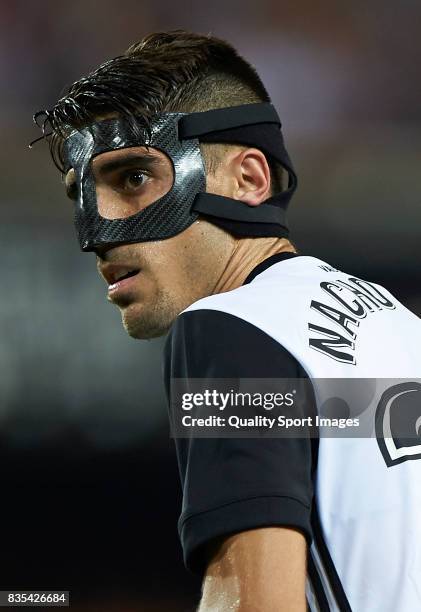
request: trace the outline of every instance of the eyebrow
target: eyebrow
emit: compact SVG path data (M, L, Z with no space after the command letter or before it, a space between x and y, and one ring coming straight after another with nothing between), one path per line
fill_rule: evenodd
M160 165L161 161L158 157L150 154L129 154L123 155L114 160L100 164L98 168L94 170L94 174L97 173L101 176L103 176L119 169L126 168L140 167L146 170L150 169L154 166ZM72 193L77 180L74 179L69 182L66 181L67 177L66 175L65 182L66 195L71 199Z
M150 154L131 154L130 153L120 156L114 160L100 164L98 168L94 171L101 175L105 175L114 171L117 170L128 167L135 167L140 165L144 169L148 169L159 164L160 162L159 158Z

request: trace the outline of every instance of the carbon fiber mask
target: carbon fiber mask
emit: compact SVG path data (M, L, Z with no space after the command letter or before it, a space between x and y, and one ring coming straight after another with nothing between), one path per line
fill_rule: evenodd
M65 170L74 169L78 192L75 208L75 224L81 249L85 251L94 251L98 247L165 239L185 231L200 215L231 232L249 236L288 236L285 213L288 203L296 187L297 181L291 162L283 144L278 115L270 104L263 103L220 109L198 113L164 113L156 117L147 133L141 123L123 118L107 119L93 123L86 128L71 133L64 143ZM160 150L167 155L173 164L174 180L172 187L165 195L133 215L117 219L106 219L98 212L96 187L91 161L98 155L105 152L140 146L146 146ZM257 147L279 162L289 173L288 189L272 197L255 208L243 202L205 192L206 180L204 164L200 149L200 142L230 142Z

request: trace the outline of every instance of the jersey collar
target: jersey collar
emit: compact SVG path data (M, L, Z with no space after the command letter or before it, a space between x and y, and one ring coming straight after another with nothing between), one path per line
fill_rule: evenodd
M244 282L243 285L249 284L255 277L276 263L285 260L295 257L300 256L298 253L292 252L282 252L271 256L261 262L249 273Z

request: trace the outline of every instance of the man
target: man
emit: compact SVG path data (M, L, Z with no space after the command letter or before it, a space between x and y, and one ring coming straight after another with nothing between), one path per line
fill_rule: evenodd
M44 111L44 130L48 124L53 160L65 175L67 194L75 201L75 222L82 250L96 252L99 271L108 285L108 299L119 307L125 329L133 338L152 338L168 333L165 351L165 382L171 408L174 380L200 380L289 379L311 382L311 394L301 407L307 415L330 404L320 380L395 379L384 384L352 388L342 413L353 426L362 417L372 437L261 436L175 437L184 503L178 525L186 567L204 576L200 611L264 611L339 610L407 612L421 609L420 447L418 422L421 322L383 288L346 274L313 257L299 255L288 237L285 211L296 186L296 176L282 140L279 119L255 70L227 43L215 38L178 31L151 35L74 84L50 111ZM396 415L405 411L412 435L394 437Z

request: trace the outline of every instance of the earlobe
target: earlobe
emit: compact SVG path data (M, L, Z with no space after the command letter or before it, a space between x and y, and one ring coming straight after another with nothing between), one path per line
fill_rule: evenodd
M235 198L244 202L252 206L256 206L265 200L270 196L271 181L269 165L265 155L258 149L251 148L241 152L238 161L238 168L237 180L238 186Z

